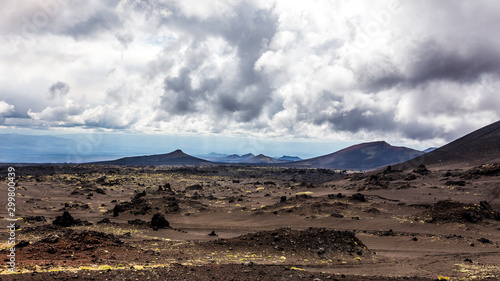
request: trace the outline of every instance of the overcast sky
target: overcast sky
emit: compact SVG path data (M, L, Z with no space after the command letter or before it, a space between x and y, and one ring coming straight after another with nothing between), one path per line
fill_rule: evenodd
M3 0L0 6L0 129L23 128L61 130L76 129L185 135L252 137L266 139L299 140L303 139L337 142L356 142L380 140L420 148L441 145L476 129L500 119L500 96L497 91L500 81L500 1L465 0L430 1L320 1L261 0L249 1L225 0L133 0L111 1L83 0L51 0L31 1Z

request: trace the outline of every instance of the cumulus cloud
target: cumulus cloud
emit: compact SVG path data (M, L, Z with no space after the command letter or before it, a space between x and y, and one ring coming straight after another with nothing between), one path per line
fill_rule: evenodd
M39 125L95 127L136 131L158 131L168 133L243 135L247 136L352 140L383 140L438 145L499 119L500 96L496 92L500 83L500 40L493 35L500 22L500 4L485 0L471 1L430 1L407 2L392 0L366 1L315 0L311 2L278 0L158 1L139 0L93 1L74 1L69 5L53 0L52 5L27 0L18 5L8 1L1 13L0 37L12 44L0 47L2 60L9 63L0 67L0 83L6 86L0 94L11 115L28 117ZM40 89L49 89L45 99L32 102L40 93ZM33 61L44 62L34 66Z
M5 116L10 113L14 110L14 106L9 104L4 101L0 100L0 124L3 123L4 119L4 115Z

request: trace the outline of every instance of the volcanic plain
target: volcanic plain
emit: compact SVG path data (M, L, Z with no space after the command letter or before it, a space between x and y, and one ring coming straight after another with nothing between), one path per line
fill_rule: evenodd
M0 280L110 280L118 278L125 280L500 280L500 202L499 195L500 163L485 163L473 167L441 166L434 168L420 165L404 170L388 167L367 173L358 173L328 169L237 166L203 166L137 167L90 165L16 165L16 214L18 218L16 234L16 274L9 274L6 259L1 269ZM8 253L8 230L4 226L0 236L3 261ZM7 205L6 197L1 196L2 204Z

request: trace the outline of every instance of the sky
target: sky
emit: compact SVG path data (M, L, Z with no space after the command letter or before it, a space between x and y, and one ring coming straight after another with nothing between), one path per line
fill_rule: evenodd
M0 133L23 132L46 134L104 132L108 134L182 136L213 141L222 138L260 140L264 143L303 143L302 150L316 143L336 145L381 140L420 149L443 145L463 135L500 119L500 96L497 92L500 73L500 2L492 0L399 1L395 0L370 1L324 0L311 1L267 0L242 1L238 0L108 0L54 0L28 1L7 0L0 3ZM245 153L235 145L234 152ZM207 153L218 147L206 147Z

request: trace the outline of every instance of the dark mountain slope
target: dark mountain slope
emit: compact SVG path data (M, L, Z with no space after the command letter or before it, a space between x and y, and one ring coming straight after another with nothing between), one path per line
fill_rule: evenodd
M459 164L463 166L472 166L494 162L500 162L500 121L491 124L466 135L446 145L412 160L398 165L398 168L412 168L422 164L429 166L433 166L440 167Z
M110 161L95 162L91 164L110 165L115 165L138 166L151 166L174 165L212 165L213 163L205 160L194 157L184 153L180 150L176 150L172 152L167 154L152 155L132 157L128 157Z
M423 154L423 152L404 147L396 147L382 141L377 142L363 143L362 144L354 145L331 154L286 164L286 166L295 167L309 167L335 169L366 170L369 170L392 164L403 162L421 155Z

